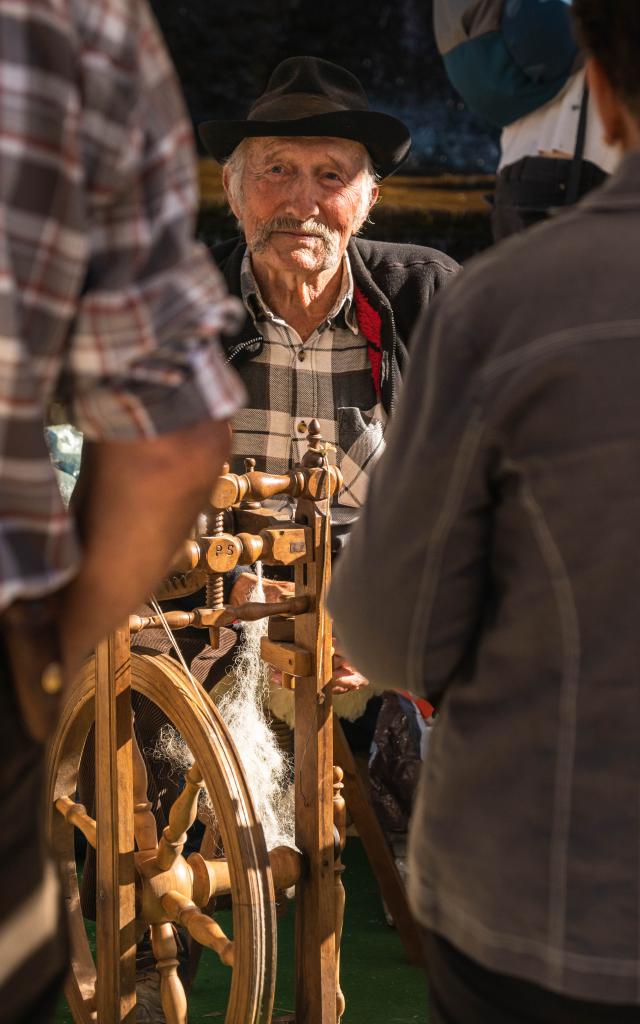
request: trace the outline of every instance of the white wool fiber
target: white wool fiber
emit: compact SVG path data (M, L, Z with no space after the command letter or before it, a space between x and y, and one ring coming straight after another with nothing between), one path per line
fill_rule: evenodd
M260 640L267 630L267 621L264 619L244 624L242 641L234 659L230 686L219 700L218 707L228 727L242 761L257 815L263 827L268 851L283 845L295 848L294 833L294 798L291 760L280 748L265 714L269 685L269 669L260 658ZM251 601L265 601L259 562L258 564L258 582L250 596Z
M148 756L155 760L164 762L170 765L170 774L185 775L193 765L195 759L183 737L173 725L167 723L162 726L156 737L154 748L144 750ZM202 787L199 795L198 810L198 817L206 825L215 826L216 816L206 786Z
M267 630L266 620L244 623L243 635L222 695L217 700L217 705L234 742L243 766L258 819L262 825L268 851L280 846L295 847L294 791L291 759L280 748L265 714L269 687L269 670L260 657L260 640ZM165 724L159 732L153 748L144 752L152 758L169 764L172 773L185 774L195 760L181 734L171 724ZM198 814L201 821L216 828L214 808L204 787L201 793ZM265 601L259 562L257 583L249 598L253 601Z

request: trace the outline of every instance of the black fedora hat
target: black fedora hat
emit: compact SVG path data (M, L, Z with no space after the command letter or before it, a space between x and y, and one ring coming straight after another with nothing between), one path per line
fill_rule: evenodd
M208 152L223 163L242 140L248 137L282 136L291 137L322 136L343 138L359 142L368 150L377 173L384 177L394 172L408 155L411 144L410 133L403 123L390 115L370 110L366 95L358 79L346 69L320 58L302 56L290 58L279 64L271 75L265 91L252 105L245 121L207 121L198 126L199 135Z

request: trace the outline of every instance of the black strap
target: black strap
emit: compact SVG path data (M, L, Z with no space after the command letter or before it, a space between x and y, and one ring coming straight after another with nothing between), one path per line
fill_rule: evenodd
M580 197L580 189L588 119L589 90L585 83L582 100L575 145L574 154L571 165L566 194L566 205L574 205Z

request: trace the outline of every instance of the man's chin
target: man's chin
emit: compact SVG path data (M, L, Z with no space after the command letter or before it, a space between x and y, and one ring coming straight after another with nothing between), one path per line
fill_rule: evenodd
M265 255L271 256L269 262L276 264L283 270L293 272L304 272L311 273L324 271L337 264L338 260L330 255L324 249L318 250L304 243L298 243L292 238L288 244L283 244L282 236L275 245L270 243L266 248Z

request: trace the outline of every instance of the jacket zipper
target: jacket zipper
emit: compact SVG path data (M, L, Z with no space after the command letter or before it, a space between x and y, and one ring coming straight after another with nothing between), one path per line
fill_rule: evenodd
M388 359L388 366L387 368L389 380L389 416L392 412L393 402L393 360L396 347L396 340L397 334L394 314L390 303L387 303L390 313L392 332L392 341L391 350L386 352Z
M256 343L264 340L262 336L256 336L256 337L246 340L235 347L228 355L226 359L227 363L231 363L239 353L252 346Z

